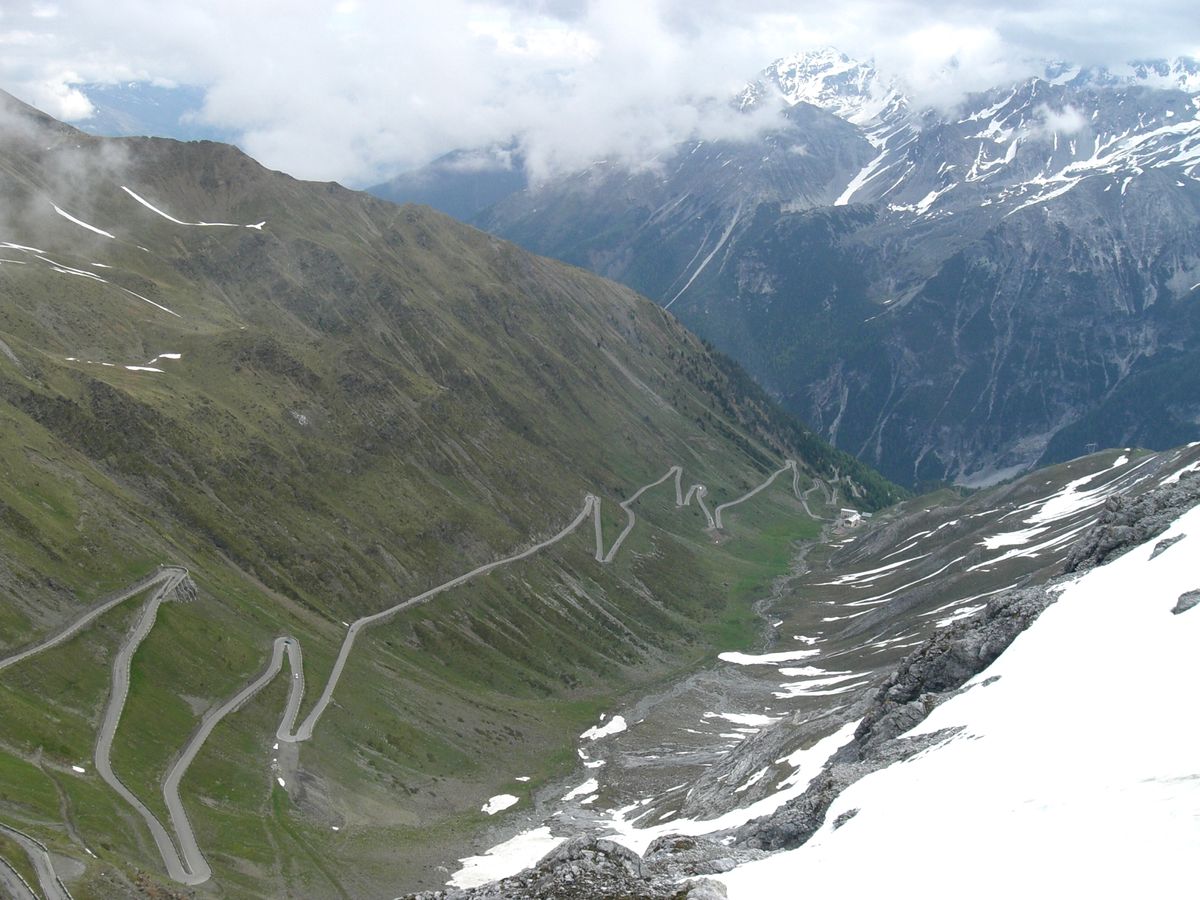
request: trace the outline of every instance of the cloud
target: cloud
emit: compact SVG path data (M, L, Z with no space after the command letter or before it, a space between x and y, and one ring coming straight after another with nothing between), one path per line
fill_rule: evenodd
M0 22L0 85L62 118L79 119L91 112L80 85L142 79L201 85L208 89L203 118L242 135L241 146L266 164L305 177L366 184L456 149L508 144L515 137L534 176L602 158L643 165L681 139L741 136L772 124L768 112L751 121L731 114L724 101L774 57L829 43L903 77L923 101L949 105L966 92L1029 73L1048 58L1071 58L1087 65L1200 52L1200 29L1189 1L1147 0L1132 10L1124 0L1062 0L1051 9L1031 0L963 0L944 7L908 0L628 0L408 0L199 0L165 7L155 0L62 0L5 10Z
M1041 120L1041 131L1046 134L1061 134L1069 136L1078 133L1087 127L1089 123L1088 118L1076 107L1069 105L1057 110L1043 104L1038 110Z

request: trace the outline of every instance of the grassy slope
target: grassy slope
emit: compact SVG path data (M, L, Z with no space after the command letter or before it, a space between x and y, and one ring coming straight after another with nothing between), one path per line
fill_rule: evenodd
M271 639L287 632L302 640L309 698L322 686L348 619L382 608L558 529L575 515L588 489L603 496L608 540L621 526L615 503L677 462L709 487L712 504L742 493L793 452L778 414L670 317L631 292L524 252L424 209L394 207L336 187L294 182L219 144L97 140L30 118L4 132L0 185L8 212L0 239L38 247L57 262L102 273L109 285L56 271L20 250L0 253L26 265L0 263L0 338L18 360L0 353L0 648L15 648L164 560L188 564L200 588L196 603L166 605L133 665L133 686L113 754L117 771L150 806L161 809L157 783L204 708L230 695L264 664ZM645 496L639 528L611 568L596 565L586 529L552 551L464 586L365 635L288 793L273 785L270 748L289 672L217 730L184 783L185 799L217 877L201 893L328 895L422 882L484 823L478 806L522 768L539 784L571 764L571 740L615 695L753 637L749 601L786 565L789 543L813 532L780 480L777 491L730 516L735 542L713 546L695 510L675 511L669 485ZM113 654L140 601L134 600L70 643L0 676L0 816L36 827L46 840L79 857L59 825L65 809L104 867L92 865L76 896L105 896L135 867L161 871L147 835L96 777L70 775L70 764L88 760ZM119 189L124 184L186 221L269 222L265 230L181 227L154 215ZM47 212L51 201L118 237L109 241ZM163 352L183 353L160 374L124 371ZM180 313L177 319L115 288L122 285Z

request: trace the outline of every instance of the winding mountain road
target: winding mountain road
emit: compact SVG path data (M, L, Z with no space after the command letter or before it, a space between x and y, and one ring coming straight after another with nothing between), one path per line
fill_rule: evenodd
M0 823L0 833L20 845L27 855L35 870L41 891L45 900L72 900L71 894L56 873L47 848L40 842L21 831ZM26 894L34 900L38 897L17 871L3 860L0 860L4 865L0 870L0 885L7 885L10 891L16 896L24 898ZM4 872L5 868L19 880L15 885L11 876L5 877Z
M4 896L13 898L13 900L40 900L15 867L0 856L0 890Z
M739 498L717 506L714 512L715 526L718 530L722 528L722 512L738 505L751 498L771 485L778 476L790 470L797 474L797 467L794 460L788 460L783 467L775 472L765 481ZM793 490L795 493L797 487L796 478L793 477Z
M194 858L188 855L188 839L194 845L194 837L189 826L186 837L180 834L186 865L180 858L169 834L149 808L121 782L111 766L112 743L123 712L130 684L132 658L153 627L160 606L188 574L184 567L163 567L160 573L165 576L147 602L142 613L114 659L112 687L98 733L94 757L95 766L102 779L141 815L151 833L170 876L173 880L186 884L198 884L208 879L211 872L199 851Z
M179 567L161 567L157 571L140 579L132 585L114 594L102 601L78 619L64 626L60 631L25 650L0 660L0 671L69 640L103 614L123 602L141 593L160 581L170 577L169 571Z
M1 670L70 639L107 610L158 584L113 662L112 688L97 737L95 763L98 773L145 821L170 877L181 884L198 885L210 879L212 872L198 845L180 795L181 780L215 728L225 717L241 708L269 684L282 669L285 654L292 674L287 701L275 737L280 741L297 743L309 740L332 699L361 630L387 620L406 609L429 601L438 595L499 568L529 557L571 536L591 515L595 534L594 558L602 564L611 563L638 520L632 506L645 492L673 478L677 508L688 506L694 499L705 516L709 529L721 529L723 512L757 495L790 469L793 473L793 492L801 501L796 461L792 460L744 495L717 507L711 514L703 501L708 489L696 483L683 492L681 466L673 465L663 476L643 486L620 504L627 522L607 552L604 547L600 497L587 493L582 509L573 520L555 535L512 555L485 564L379 612L359 618L350 624L323 690L307 716L296 726L304 691L302 648L296 639L287 635L274 639L270 660L264 670L229 699L206 714L169 768L163 782L163 797L179 846L153 812L124 785L111 767L111 749L129 691L131 659L152 629L159 609L189 574L182 566L165 566L103 602L47 640L0 661Z

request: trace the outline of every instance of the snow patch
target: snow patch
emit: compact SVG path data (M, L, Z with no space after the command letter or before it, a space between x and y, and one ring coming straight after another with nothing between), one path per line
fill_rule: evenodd
M917 561L931 555L926 553L882 566L874 569L843 575L829 582L816 583L820 586L837 586L859 582L867 582L875 580L883 574Z
M492 797L482 806L481 811L490 816L494 815L515 805L519 802L519 798L510 794L501 794Z
M698 836L738 827L753 819L768 815L802 794L830 756L852 739L858 723L852 721L807 749L798 751L778 762L785 761L795 769L774 793L747 806L732 810L712 819L677 819L657 825L641 828L634 823L634 812L643 804L633 804L616 811L608 824L613 833L606 836L642 854L653 840L667 834ZM760 896L788 896L786 892L781 895L764 894Z
M1024 545L1047 530L1046 526L1039 526L1026 529L998 534L984 539L978 544L989 550L993 550L1005 547Z
M748 654L740 652L722 652L718 658L722 661L738 665L748 666L755 665L768 665L805 659L819 655L820 650L797 650L762 654Z
M598 781L594 778L590 778L583 783L570 791L562 797L562 801L565 802L595 793L599 787Z
M938 628L944 628L955 622L973 615L986 607L985 603L972 606L966 606L943 618L936 621L934 625Z
M106 231L85 222L66 212L55 204L51 204L55 212L62 217L83 228L110 239L115 239L114 235Z
M779 721L781 717L773 717L761 714L748 714L707 712L702 716L706 719L721 718L733 724L738 725L762 727Z
M588 729L580 735L581 739L593 741L615 734L626 731L628 726L625 719L622 716L618 715L612 718L607 724L599 726L594 726ZM603 714L600 719L603 720Z
M517 835L509 840L495 846L481 855L467 857L460 860L461 866L448 882L449 886L460 888L473 888L514 874L537 863L540 859L560 845L565 839L552 836L550 827L543 826Z
M218 222L186 222L178 219L158 208L123 184L122 189L141 205L160 216L178 225L192 227L231 227L235 228L240 226L234 223ZM255 226L244 226L260 229L265 221Z
M1200 470L1200 460L1196 460L1164 478L1161 483L1165 485L1178 483L1184 474Z

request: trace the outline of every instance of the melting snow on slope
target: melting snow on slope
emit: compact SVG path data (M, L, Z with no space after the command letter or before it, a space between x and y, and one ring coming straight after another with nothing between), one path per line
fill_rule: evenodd
M136 201L151 211L173 223L183 226L194 227L243 227L234 223L218 222L186 222L178 219L158 208L126 186L121 186L123 190ZM245 225L244 227L262 231L265 221L264 221L253 225Z
M1107 469L1069 481L1063 488L1047 497L1025 504L1003 518L1026 512L1036 507L1036 511L1022 521L1030 528L1001 533L986 538L978 544L990 550L1006 547L1016 547L1001 556L972 566L968 571L974 571L1015 557L1036 555L1045 550L1060 546L1089 525L1090 521L1054 536L1032 547L1024 547L1032 540L1045 534L1051 525L1102 504L1121 487L1121 481L1113 480L1088 490L1079 489L1112 470L1127 465L1130 461L1129 456L1122 454ZM1130 471L1134 471L1150 462L1149 458Z
M773 717L762 714L747 714L707 712L702 716L706 719L720 718L736 725L762 727L778 721L782 717Z
M510 794L501 794L491 797L483 806L480 810L488 815L494 815L513 806L519 802L519 798Z
M75 224L102 236L112 239L116 239L114 235L106 231L89 224L73 216L54 204L51 204L54 210L57 214Z
M882 576L882 574L917 561L931 555L926 553L869 570L840 576L832 581L817 583L821 586L833 586L873 581Z
M459 888L472 888L514 874L532 865L563 842L563 838L553 837L549 827L542 827L516 835L511 839L492 848L481 855L460 859L462 865L447 884Z
M812 650L800 650L761 654L748 654L740 652L724 652L718 655L720 660L737 665L770 665L804 659L819 655L821 651L814 649Z
M55 261L46 256L44 251L23 245L6 242L0 242L0 249L14 249L37 254L40 261L49 265L51 269L59 273L81 277L105 284L111 284L126 293L178 318L183 318L178 313L142 295L123 287L114 284L94 273L69 266ZM100 264L92 263L91 265L98 266L102 268L111 268ZM7 262L22 262L13 260Z
M562 799L565 802L596 793L599 787L598 781L594 778L590 778L563 796Z
M788 699L804 696L833 696L855 690L869 683L869 679L864 677L864 673L848 673L819 678L813 678L805 681L784 683L780 685L781 690L773 692L773 696L779 699Z
M162 353L144 365L127 364L119 366L129 371L139 372L164 373L165 370L154 366L160 359L177 360L182 358L180 353ZM98 362L90 360L81 360L76 357L66 357L65 360L71 362L83 362L89 365L99 365L116 368L117 364L106 362Z
M780 765L786 763L795 769L780 783L780 790L745 807L732 810L713 819L677 819L658 825L641 828L634 823L635 812L642 804L631 805L615 812L609 826L614 833L606 836L642 854L653 840L667 834L697 836L740 826L753 819L769 814L803 793L829 757L851 739L858 723L853 721L806 749L798 751L777 761Z
M878 171L880 164L888 157L888 151L885 149L854 176L843 192L834 202L835 206L847 205L852 197L856 193L879 173Z
M1200 460L1196 460L1171 474L1162 480L1162 484L1173 484L1178 483L1184 474L1200 470Z
M628 726L625 719L621 716L615 716L606 724L591 727L580 735L581 739L593 741L615 734L626 731Z
M938 628L944 628L962 619L967 618L984 609L987 604L981 604L972 606L966 606L959 609L946 617L936 620L935 625Z
M1046 531L1046 527L1033 527L1031 528L998 534L984 539L980 544L990 551L1006 547L1023 545Z
M1097 477L1104 472L1076 479L1068 483L1062 490L1045 501L1040 510L1025 520L1025 524L1038 525L1059 520L1102 503L1115 488L1112 484L1101 485L1089 491L1080 491L1079 488ZM1109 468L1117 468L1128 463L1128 456L1121 456Z
M1200 676L1200 612L1169 613L1180 594L1200 587L1194 560L1200 556L1200 507L1182 516L1163 537L1186 536L1151 561L1154 539L1069 584L1060 597L992 666L972 679L971 688L937 707L916 733L962 730L904 763L873 773L847 789L829 809L824 825L806 845L739 868L723 876L731 900L789 895L801 878L807 895L844 894L848 873L854 873L855 894L874 896L915 893L923 876L912 871L913 845L896 835L920 835L920 845L935 852L938 883L979 885L979 873L987 872L984 896L1180 897L1194 895L1194 854L1200 843L1200 789L1195 750L1200 738L1200 721L1185 711L1194 708L1193 688ZM1152 674L1152 680L1111 678L1113 648L1120 648L1123 667ZM834 830L836 818L853 810L858 813Z
M754 819L771 813L804 792L829 758L852 738L858 722L851 722L807 748L777 760L777 764L787 764L794 770L783 780L775 793L743 808L732 810L713 819L671 819L642 829L635 824L636 812L648 803L649 799L614 812L607 824L613 833L606 836L642 854L653 840L668 833L695 836L738 827ZM543 826L522 833L482 854L460 860L462 866L447 884L460 888L474 887L510 876L536 863L565 840L553 836L549 827ZM678 785L664 792L664 796L684 786Z

